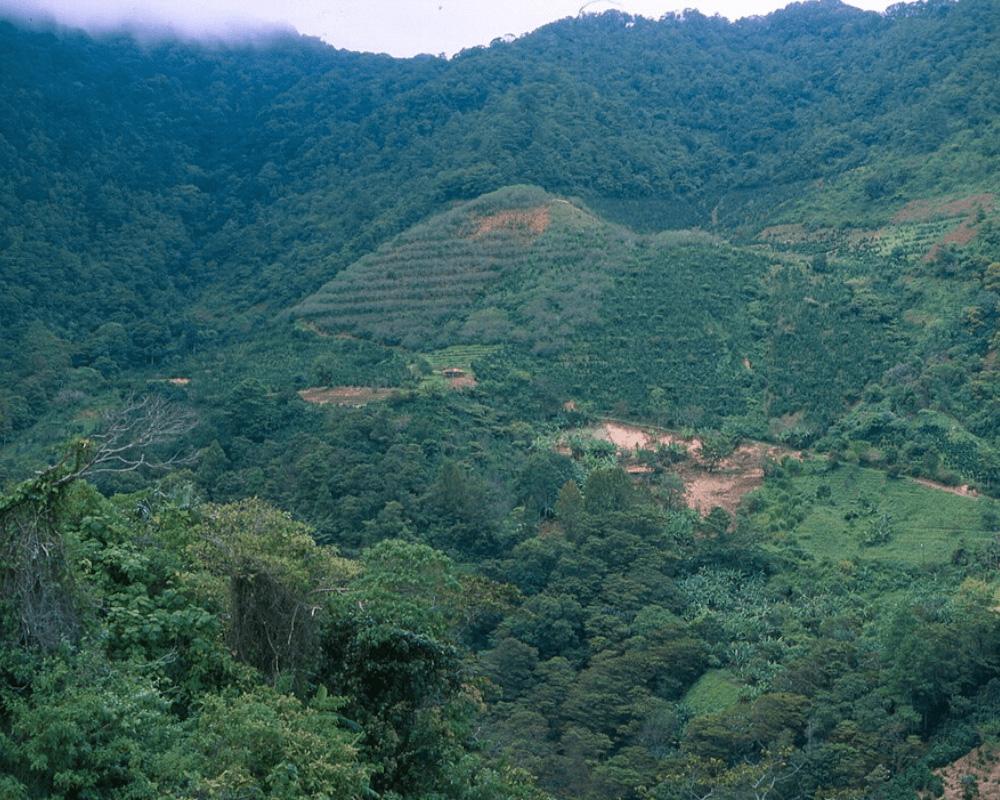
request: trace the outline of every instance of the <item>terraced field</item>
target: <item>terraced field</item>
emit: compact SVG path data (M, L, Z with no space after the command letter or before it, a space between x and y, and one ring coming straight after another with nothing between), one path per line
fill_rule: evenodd
M494 353L498 348L492 345L457 345L423 354L424 358L435 371L451 368L471 369L473 363Z
M370 255L360 259L292 310L293 315L326 332L356 334L418 350L464 342L520 341L535 344L551 338L554 332L564 336L598 315L601 286L607 282L609 243L616 230L570 203L530 187L511 187L462 205L413 228Z

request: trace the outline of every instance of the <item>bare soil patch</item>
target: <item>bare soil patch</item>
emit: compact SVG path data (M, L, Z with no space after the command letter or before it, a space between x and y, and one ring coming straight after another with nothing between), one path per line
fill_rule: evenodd
M453 377L447 379L449 384L452 389L459 390L474 388L478 383L475 377L470 374L465 374Z
M760 487L764 480L763 466L756 466L742 471L732 470L722 470L715 472L700 470L681 469L679 473L685 485L685 501L688 506L703 516L707 516L714 507L721 507L731 514L735 513L744 496Z
M1000 798L1000 759L994 748L985 745L971 751L966 755L946 766L935 771L944 784L943 800L962 800L968 795L962 780L967 776L971 776L978 788L978 798ZM928 796L925 792L924 797Z
M375 401L384 400L395 393L396 389L353 386L343 386L339 387L314 387L301 390L297 393L304 401L314 404L331 404L347 406L362 406Z
M713 471L709 471L699 462L683 465L678 472L685 484L687 506L706 516L714 507L722 507L731 514L735 512L745 495L759 488L764 483L764 465L767 460L779 461L786 456L801 460L802 456L800 452L760 442L746 442L741 445Z
M551 222L551 215L548 205L525 209L517 209L501 211L487 216L480 217L474 221L475 227L470 238L478 238L497 231L508 231L536 236L542 234L549 226Z
M913 478L914 482L929 488L950 493L955 495L976 499L980 496L977 491L966 484L958 486L951 486L925 478Z
M187 377L171 377L173 378L168 378L166 382L172 385L179 386L185 386L190 385L191 379Z
M927 262L932 261L937 258L943 247L949 244L954 244L960 246L964 246L973 240L978 233L978 226L966 219L950 230L937 242L933 245L923 257L923 261Z
M473 373L468 368L451 366L442 368L438 372L446 381L453 390L460 390L474 388L478 383Z
M618 450L620 455L626 458L634 454L637 449L654 450L659 446L682 445L693 458L701 448L701 441L696 438L686 439L677 434L653 428L636 426L609 420L605 420L599 425L583 432L596 439L611 442Z
M995 201L995 195L988 193L982 193L965 197L942 203L934 200L915 200L908 203L893 216L892 222L897 224L907 222L924 222L936 219L947 219L952 217L967 216L974 214L980 210L988 211L993 208Z
M972 241L978 233L978 228L967 221L965 221L949 231L942 239L942 244L950 244L965 245Z
M755 441L743 443L713 470L709 470L700 458L701 442L697 437L685 437L669 431L606 420L599 424L582 432L596 439L612 443L616 447L624 469L631 475L642 476L654 473L654 468L635 459L637 450L654 450L661 446L679 445L685 449L689 458L675 467L685 486L685 500L688 506L705 516L718 506L733 514L745 495L761 486L764 480L764 464L769 459L779 461L787 455L800 460L802 453L790 449ZM569 448L562 444L557 446L557 451L569 454Z

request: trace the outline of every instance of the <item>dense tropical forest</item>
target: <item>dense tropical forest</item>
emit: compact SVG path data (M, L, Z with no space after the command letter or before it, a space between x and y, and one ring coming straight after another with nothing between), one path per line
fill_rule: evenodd
M97 36L11 16L0 23L0 796L14 800L208 800L376 798L387 800L904 800L1000 796L1000 10L997 0L932 0L873 13L823 0L732 23L690 11L653 20L612 12L569 19L448 58L356 54L282 31L213 44L125 32Z

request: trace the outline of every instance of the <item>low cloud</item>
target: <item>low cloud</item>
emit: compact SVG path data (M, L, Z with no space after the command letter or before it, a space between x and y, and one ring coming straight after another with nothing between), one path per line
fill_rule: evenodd
M293 27L284 21L258 17L246 10L247 3L240 3L235 0L204 0L200 3L176 0L0 0L0 16L36 26L58 25L83 29L93 34L127 32L141 38L174 38L213 41L228 41L252 39L279 31L294 31Z

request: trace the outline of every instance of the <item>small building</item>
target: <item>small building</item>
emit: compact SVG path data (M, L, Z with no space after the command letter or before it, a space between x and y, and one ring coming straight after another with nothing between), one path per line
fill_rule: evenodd
M446 378L450 378L448 379L463 377L465 374L465 370L455 367L447 367L442 370L442 375Z

